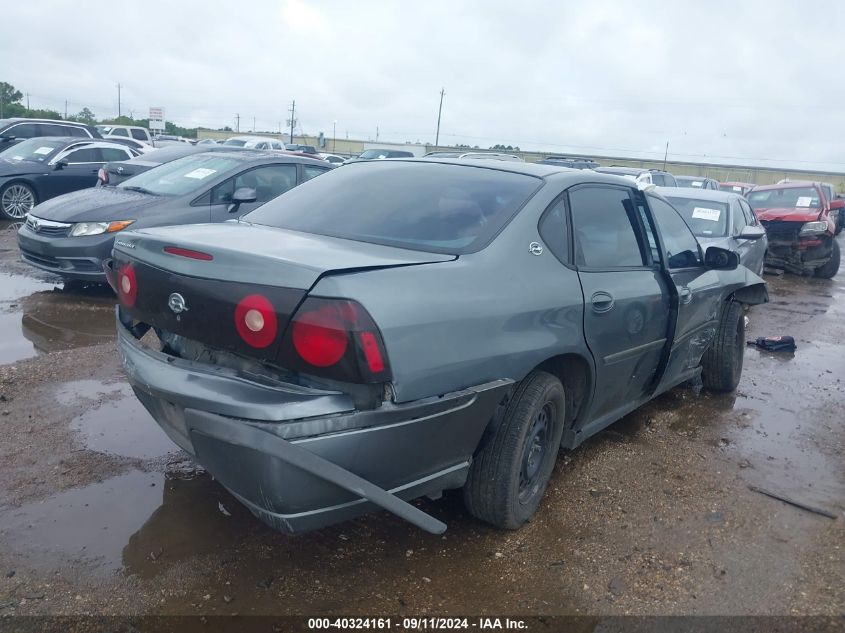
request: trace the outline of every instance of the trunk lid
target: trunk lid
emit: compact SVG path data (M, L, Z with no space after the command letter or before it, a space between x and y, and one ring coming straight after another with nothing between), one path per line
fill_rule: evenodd
M122 309L135 319L174 334L219 348L270 361L277 359L285 330L299 305L320 277L330 274L452 261L456 256L428 253L241 223L190 225L122 232L115 241L113 263L108 275L121 301ZM268 301L275 315L275 337L261 349L247 344L238 331L235 317L239 304L256 294ZM203 254L212 259L197 259L165 252L167 246ZM121 290L121 272L131 266L130 295Z

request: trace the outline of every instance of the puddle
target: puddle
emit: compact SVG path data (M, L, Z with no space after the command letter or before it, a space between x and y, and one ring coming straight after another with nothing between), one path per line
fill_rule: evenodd
M161 429L139 401L133 395L114 401L103 402L98 408L90 410L72 421L71 428L80 433L85 447L92 451L142 459L149 459L180 450Z
M6 547L16 547L27 567L45 571L81 565L96 573L111 573L121 570L146 577L154 576L171 563L231 547L253 531L269 531L212 478L204 474L192 479L170 478L164 474L133 471L102 482L60 493L41 502L29 504L15 510L5 510L0 519L0 535Z
M114 298L109 288L99 285L63 285L29 276L6 273L0 273L0 329L4 334L0 343L0 363L7 364L43 353L92 345L113 339L115 335L113 311Z
M73 404L82 399L92 400L96 400L104 396L119 393L128 396L132 394L131 387L126 383L115 383L107 384L97 380L90 379L86 380L71 381L63 383L54 391L54 395L59 404L66 406Z
M21 330L20 321L21 299L35 292L47 290L53 287L53 284L25 276L6 273L0 273L0 329L3 333L0 343L0 363L9 363L36 355L36 350L32 342L19 334Z

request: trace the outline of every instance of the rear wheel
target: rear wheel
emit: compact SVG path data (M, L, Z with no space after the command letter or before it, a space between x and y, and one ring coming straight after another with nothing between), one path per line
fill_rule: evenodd
M735 301L730 301L723 306L719 324L714 339L702 358L702 380L705 387L713 391L728 392L735 390L741 377L745 344L744 337L745 328L743 315L742 304Z
M829 279L835 276L838 272L840 264L840 247L838 241L834 238L832 241L832 249L831 256L828 262L814 271L815 276Z
M473 461L464 490L465 505L473 516L501 528L516 529L528 521L538 508L553 469L564 428L565 416L565 392L560 380L548 373L536 370L520 383L507 406L505 414L489 440Z
M27 184L20 182L13 182L0 189L0 215L4 219L15 221L16 220L22 220L26 215L36 204L36 196L34 190Z

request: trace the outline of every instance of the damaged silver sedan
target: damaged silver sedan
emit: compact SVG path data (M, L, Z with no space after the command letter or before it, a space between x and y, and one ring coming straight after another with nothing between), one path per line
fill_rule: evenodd
M550 166L495 161L414 159L352 164L308 182L232 223L126 231L117 242L106 272L119 297L118 322L120 351L132 388L165 431L262 520L278 530L300 533L383 508L435 534L447 527L410 501L460 487L472 515L502 528L517 529L537 511L560 447L570 449L657 395L698 375L710 390L733 391L741 377L744 342L743 306L767 301L765 282L740 264L736 253L713 246L704 251L680 215L666 200L619 177Z

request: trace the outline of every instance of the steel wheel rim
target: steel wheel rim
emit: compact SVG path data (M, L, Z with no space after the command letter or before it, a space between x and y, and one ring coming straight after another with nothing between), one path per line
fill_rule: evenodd
M525 504L531 499L539 487L539 482L542 471L542 467L549 449L548 445L551 434L550 426L554 417L554 404L548 401L536 414L527 433L520 464L520 474L518 494L520 503Z
M15 219L23 219L32 208L35 202L33 193L27 186L14 184L10 186L3 192L2 199L2 207L4 212L9 216Z

